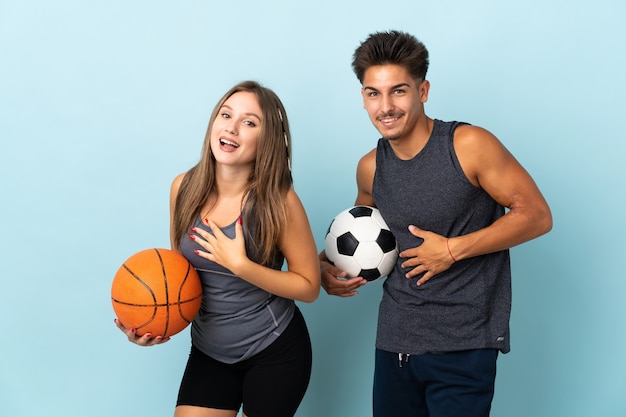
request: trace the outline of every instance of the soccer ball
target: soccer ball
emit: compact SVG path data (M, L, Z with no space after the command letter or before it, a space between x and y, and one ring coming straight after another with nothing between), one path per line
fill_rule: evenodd
M346 272L350 278L360 276L369 281L373 281L389 274L395 265L398 255L396 240L383 219L378 209L367 206L354 206L339 213L333 220L330 225L325 238L325 252L328 259L333 265Z

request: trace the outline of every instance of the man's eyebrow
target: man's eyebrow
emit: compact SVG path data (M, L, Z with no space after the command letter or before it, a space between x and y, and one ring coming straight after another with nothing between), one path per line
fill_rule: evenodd
M410 84L406 83L400 83L396 85L390 87L389 90L395 90L399 88L406 87L411 87ZM364 90L379 91L377 88L370 86L364 86L363 88Z

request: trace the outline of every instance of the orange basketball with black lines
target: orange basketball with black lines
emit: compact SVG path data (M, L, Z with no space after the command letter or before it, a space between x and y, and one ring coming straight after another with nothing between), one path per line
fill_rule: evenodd
M180 332L188 326L199 311L202 299L202 286L197 272L185 257L171 250L154 248L141 251L128 258L118 270L113 280L111 292L112 305L119 321L127 328L135 328L138 336L150 333L154 336L168 337Z

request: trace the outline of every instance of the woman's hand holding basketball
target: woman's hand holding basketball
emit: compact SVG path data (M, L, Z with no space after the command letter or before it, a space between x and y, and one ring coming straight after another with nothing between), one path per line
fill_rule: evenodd
M231 239L223 233L219 227L211 220L207 219L208 225L213 233L212 234L200 228L193 228L191 229L194 234L190 234L190 238L200 245L204 250L197 250L196 254L200 256L216 263L228 269L236 275L239 267L249 260L246 253L241 217L236 223L235 232L235 238Z
M127 337L129 341L138 345L143 346L151 346L161 344L166 342L170 340L170 337L163 338L160 336L154 337L151 333L146 333L142 336L137 335L135 329L125 327L117 318L114 321L116 325Z

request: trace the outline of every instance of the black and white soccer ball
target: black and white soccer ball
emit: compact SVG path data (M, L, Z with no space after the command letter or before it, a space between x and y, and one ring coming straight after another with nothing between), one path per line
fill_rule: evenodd
M398 256L397 244L395 238L377 208L366 206L354 206L339 213L333 220L330 225L325 238L325 252L329 261L340 269L346 272L350 278L360 276L371 282L387 275L392 271Z

